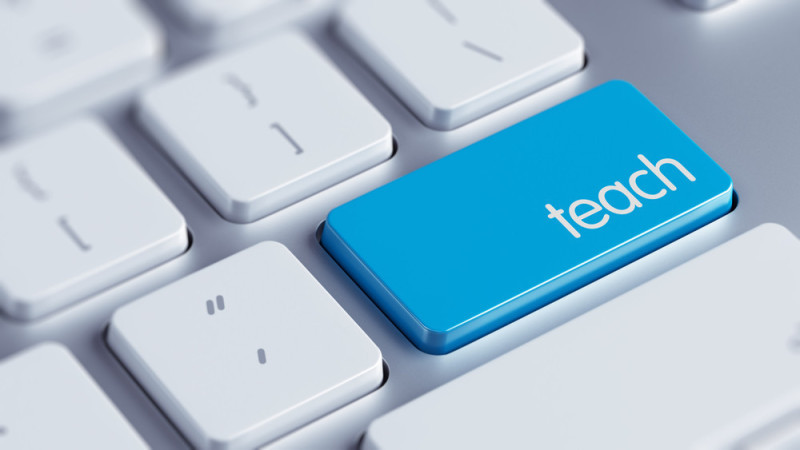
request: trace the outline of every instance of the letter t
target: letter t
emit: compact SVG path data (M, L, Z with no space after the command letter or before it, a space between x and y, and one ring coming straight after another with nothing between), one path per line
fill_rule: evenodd
M546 203L545 207L550 213L547 217L550 219L556 218L575 238L580 238L580 233L561 215L565 212L562 208L557 210L551 205Z

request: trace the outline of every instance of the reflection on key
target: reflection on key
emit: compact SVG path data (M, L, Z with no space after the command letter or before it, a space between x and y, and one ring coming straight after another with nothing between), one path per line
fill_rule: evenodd
M530 312L719 217L732 207L732 183L730 177L651 103L630 84L612 81L455 153L331 211L322 234L322 245L417 347L429 353L447 353Z

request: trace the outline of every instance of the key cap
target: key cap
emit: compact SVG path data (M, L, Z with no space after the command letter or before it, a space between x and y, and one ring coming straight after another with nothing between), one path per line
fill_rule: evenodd
M510 322L712 220L731 209L732 185L730 177L651 103L629 83L610 82L455 153L331 211L322 234L322 245L414 344L427 353L447 353Z
M285 23L288 23L316 10L328 0L168 0L164 5L172 10L175 17L183 27L208 43L217 46L242 40Z
M112 318L108 334L109 344L125 365L193 445L199 448L230 449L253 448L334 410L377 388L382 381L382 360L380 351L314 278L286 248L275 242L258 244L119 309Z
M710 10L729 3L734 0L681 0L684 4L693 8L701 10Z
M300 34L284 34L252 47L200 64L148 91L142 98L139 112L141 121L222 216L233 222L251 222L339 182L389 158L392 151L391 129L388 123L332 65Z
M0 361L0 449L138 449L143 450L149 448L69 351L60 344L48 343L38 345Z
M151 268L182 253L189 246L186 227L182 216L104 127L91 119L81 119L0 150L0 211L4 212L0 225L0 310L16 319L34 319L62 308Z
M627 449L741 449L742 439L784 413L800 408L800 348L790 345L800 320L800 242L784 228L770 223L747 233L587 313L501 357L375 420L369 427L362 448L366 450L458 448Z
M543 0L507 0L497 1L471 0L353 0L346 4L339 15L337 30L342 39L395 93L417 117L429 127L446 130L456 128L558 81L580 70L584 64L584 47L581 35Z
M164 45L161 33L137 2L126 0L17 0L0 2L0 61L4 61L0 76L0 136L8 135L66 117L101 100L128 90L143 82L159 70Z

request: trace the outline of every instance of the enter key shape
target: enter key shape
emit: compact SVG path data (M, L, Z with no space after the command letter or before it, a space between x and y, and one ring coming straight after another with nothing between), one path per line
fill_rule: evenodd
M322 233L322 245L411 341L424 352L445 354L517 319L722 216L732 208L732 178L632 85L614 80L500 132L332 210Z

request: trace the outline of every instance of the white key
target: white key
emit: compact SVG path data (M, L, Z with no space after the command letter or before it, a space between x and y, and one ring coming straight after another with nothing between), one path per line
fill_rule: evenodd
M800 409L800 277L800 241L784 228L770 223L745 234L669 272L374 421L367 431L363 449L514 448L557 449L735 449L750 448L737 446Z
M160 32L138 3L131 0L0 0L0 59L2 66L0 73L0 135L6 135L64 117L105 98L128 90L152 76L159 69L163 47L163 40Z
M326 59L314 46L299 34L283 34L257 45L202 63L148 91L141 100L140 119L222 216L234 222L251 222L356 174L388 158L392 151L391 126L377 111Z
M46 343L26 350L0 361L0 449L69 449L98 450L110 449L127 450L143 450L149 448L69 351L60 344Z
M693 8L701 10L708 10L713 9L728 3L732 2L734 0L681 0L684 4Z
M17 319L33 319L57 310L131 277L182 253L189 243L183 217L103 126L85 118L0 150L0 295L0 310Z
M425 124L436 129L453 129L532 93L581 69L584 63L584 46L580 34L543 0L351 0L341 12L337 29L340 35Z
M297 19L320 8L327 0L169 0L165 2L182 26L211 45L223 45L249 38L262 32Z
M121 308L113 315L108 334L109 344L122 361L193 445L199 448L229 449L252 448L282 435L356 399L378 387L382 379L382 360L380 351L325 290L286 248L276 242L266 242L249 248Z

